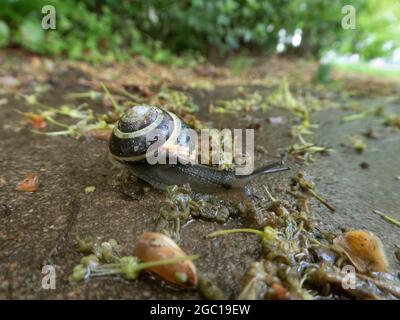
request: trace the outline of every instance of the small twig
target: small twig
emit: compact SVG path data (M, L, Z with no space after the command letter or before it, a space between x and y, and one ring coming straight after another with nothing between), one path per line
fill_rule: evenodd
M365 280L368 282L375 284L378 288L384 291L386 291L388 292L397 298L400 299L400 287L395 285L396 284L386 283L385 282L378 280L380 279L375 279L365 275L357 273L357 277Z
M101 96L101 92L93 91L95 90L89 90L91 91L83 92L79 92L71 93L67 94L68 97L73 98L89 98L92 100L93 100Z
M324 205L330 210L333 212L336 212L336 208L332 206L329 202L316 193L314 190L311 189L307 191L309 192L319 201Z
M200 256L196 255L191 255L189 256L180 256L169 258L163 259L158 261L154 261L142 262L135 264L130 271L132 273L134 270L134 274L138 274L141 271L149 268L162 266L172 264L178 263L182 261L191 261L196 259ZM102 265L98 266L91 270L91 276L103 276L124 273L124 264L121 260L120 262Z
M378 210L374 210L372 211L380 216L385 220L391 223L400 227L400 221L390 216L385 214L382 212Z
M258 235L262 237L264 235L263 231L258 230L254 229L246 228L241 228L239 229L233 229L221 230L213 232L207 235L207 238L210 238L228 234L235 233L252 233Z
M110 100L114 109L114 111L118 114L122 114L124 110L116 101L107 88L104 84L105 83L101 82L101 85L103 89L104 90L106 95Z
M272 202L276 202L277 201L272 195L267 187L267 186L264 185L264 188L268 196Z
M141 270L154 267L177 263L183 261L190 261L198 259L200 257L197 255L190 255L188 256L179 256L165 259L157 261L141 262L136 266L137 270Z

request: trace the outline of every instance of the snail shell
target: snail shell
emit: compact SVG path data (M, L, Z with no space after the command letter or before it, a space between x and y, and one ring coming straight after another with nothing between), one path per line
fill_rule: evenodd
M160 150L167 152L177 152L178 149L182 153L178 156L183 158L183 150L187 150L187 139L182 130L189 127L179 118L174 114L153 106L136 106L127 110L120 119L114 128L111 137L109 146L111 155L116 159L125 162L131 162L145 160L148 148L157 141L160 135L165 139L165 143Z
M368 271L378 271L382 272L387 270L389 266L382 242L376 235L369 231L363 230L353 230L340 235L333 240L334 244L342 248L346 255L358 271L364 273Z
M126 111L113 129L109 145L111 161L129 166L133 174L158 189L164 190L170 185L180 185L189 183L193 191L213 194L229 189L243 190L246 195L251 195L251 189L249 183L252 179L260 175L288 170L288 167L280 167L281 163L273 163L257 170L247 176L236 176L233 170L222 171L209 166L198 164L191 164L192 157L190 139L184 130L189 128L183 121L174 114L153 106L135 106ZM145 161L148 150L157 141L160 134L165 142L158 150L174 157L185 160L186 165L180 163L176 164L156 164L152 165ZM153 134L156 129L158 134Z

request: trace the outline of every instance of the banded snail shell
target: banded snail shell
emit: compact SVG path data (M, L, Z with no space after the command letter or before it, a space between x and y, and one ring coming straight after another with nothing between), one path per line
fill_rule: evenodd
M115 126L112 133L109 146L110 152L113 157L121 161L128 162L140 161L146 159L146 153L149 147L158 140L158 136L162 136L166 143L162 146L162 150L166 152L178 152L175 150L186 150L185 145L187 142L187 138L181 130L189 128L179 117L172 113L164 110L158 107L142 105L132 107L125 112ZM157 131L157 136L153 135Z

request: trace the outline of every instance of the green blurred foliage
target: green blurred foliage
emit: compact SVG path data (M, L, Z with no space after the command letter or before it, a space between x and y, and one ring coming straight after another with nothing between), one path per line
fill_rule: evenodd
M350 52L358 53L366 60L379 56L387 56L393 49L400 48L400 1L396 0L368 0L368 4L363 9L357 16L357 28L355 32L350 32L344 37L343 42L340 47L341 52L345 53Z
M10 32L8 26L4 21L0 21L0 48L7 46L9 41L9 36Z
M367 58L382 54L384 44L391 40L397 45L399 40L399 23L393 28L393 19L399 18L400 12L390 0L352 0L351 4L357 8L357 30L344 30L341 26L341 7L349 2L345 0L271 0L267 1L249 0L149 0L145 1L131 0L83 0L0 0L0 47L8 45L18 45L37 53L52 55L64 55L70 58L86 60L94 62L126 59L134 54L148 57L157 62L164 63L184 64L188 59L176 58L175 53L194 56L214 54L224 54L244 48L249 48L261 52L274 52L279 41L283 44L285 51L316 56L329 49L337 49L343 52L357 51ZM57 30L45 30L41 29L42 7L47 4L54 5L57 13ZM302 41L299 47L292 46L292 38L297 29L302 31ZM385 7L389 5L393 7L388 13Z

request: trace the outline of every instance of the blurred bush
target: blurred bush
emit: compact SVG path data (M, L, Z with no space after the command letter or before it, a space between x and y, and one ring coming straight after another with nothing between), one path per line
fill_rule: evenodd
M342 53L349 53L347 52L359 53L361 57L367 60L380 56L387 56L395 49L400 47L400 1L386 0L368 0L368 4L363 9L357 16L357 28L356 32L349 32L343 39L339 48Z
M385 37L380 37L389 28L387 24L379 26L379 34L372 43L376 44L357 48L356 42L361 43L374 32L373 27L368 25L369 16L374 15L379 0L353 0L352 4L357 8L357 19L362 22L362 30L344 30L341 26L342 13L341 8L349 1L341 0L271 0L267 1L249 0L149 0L145 1L125 0L116 1L110 0L0 0L0 47L9 46L21 46L36 53L52 55L65 55L73 59L82 59L91 61L120 60L136 54L150 58L158 62L181 61L175 58L174 53L222 54L247 47L260 52L277 51L319 56L324 50L333 49L366 51L366 56L371 57L382 53L381 47L386 43ZM42 7L48 4L54 5L57 13L57 30L45 30L41 29Z

